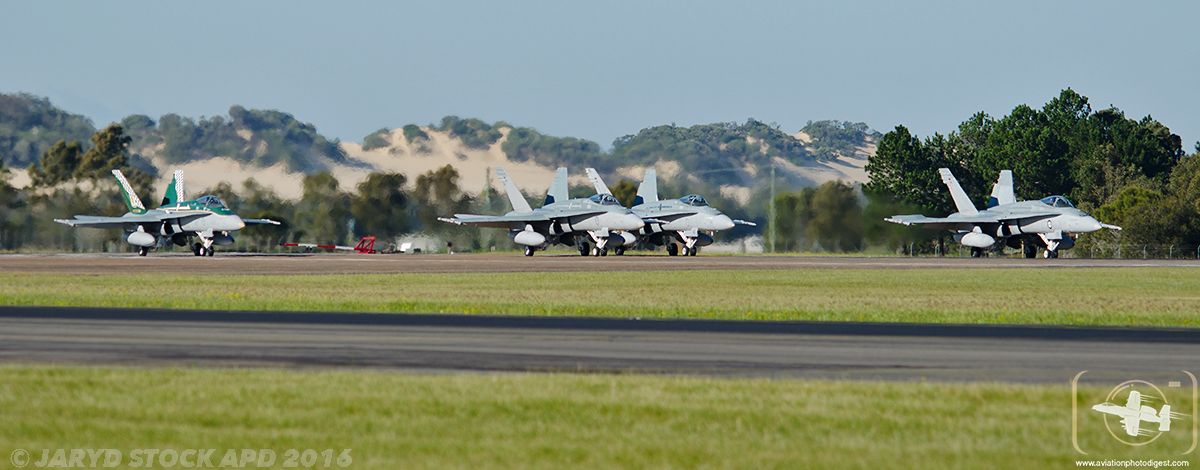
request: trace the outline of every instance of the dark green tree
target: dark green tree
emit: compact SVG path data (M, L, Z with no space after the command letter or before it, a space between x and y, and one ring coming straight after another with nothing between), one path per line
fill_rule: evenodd
M382 240L389 240L396 236L409 231L408 216L408 197L403 188L407 181L404 175L397 173L370 173L364 181L357 186L357 192L351 198L351 212L356 221L355 230L357 236L373 235Z
M450 217L457 213L464 213L472 204L472 198L461 190L458 184L459 172L449 164L434 171L427 172L417 177L413 197L418 202L417 215L426 232L438 233L446 231L446 224L438 221L438 217Z
M367 151L385 147L390 145L388 138L390 131L385 127L364 137L362 145L362 150Z
M613 187L611 191L616 199L625 207L632 207L635 200L638 187L638 185L630 181L622 179Z

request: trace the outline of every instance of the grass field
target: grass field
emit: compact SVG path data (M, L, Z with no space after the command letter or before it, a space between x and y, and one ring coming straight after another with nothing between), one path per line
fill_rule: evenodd
M1071 393L1068 385L897 383L567 374L409 375L366 372L302 372L271 370L64 368L6 366L0 370L0 452L30 448L38 459L43 448L113 448L123 451L127 463L131 449L215 448L214 466L226 449L271 449L280 455L287 449L352 449L353 468L925 468L1070 468L1076 458L1187 458L1176 455L1190 443L1187 426L1143 448L1114 444L1097 416L1083 415L1078 440L1089 455L1076 454L1071 442ZM1082 410L1103 401L1107 388L1082 388L1078 401Z
M441 274L254 276L243 275L179 276L120 274L92 276L16 273L0 273L0 305L53 305L241 310L328 311L703 318L727 319L1112 325L1200 326L1200 272L1192 269L1158 268L1090 269L1017 269L843 270Z

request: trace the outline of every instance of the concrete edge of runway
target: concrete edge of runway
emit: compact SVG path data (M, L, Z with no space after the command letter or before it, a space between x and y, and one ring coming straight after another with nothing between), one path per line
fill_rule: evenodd
M1189 343L1200 343L1200 328L1049 325L890 323L874 322L754 321L688 319L507 316L497 315L311 312L277 312L74 307L0 306L0 317L13 318L194 322L418 326L441 327L599 330L653 332L688 332L852 336L1046 339L1054 340Z

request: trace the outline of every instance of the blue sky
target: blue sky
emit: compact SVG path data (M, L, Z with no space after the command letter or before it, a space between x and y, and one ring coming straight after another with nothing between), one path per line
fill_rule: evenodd
M1200 2L1017 1L1011 2L902 2L880 1L808 2L382 2L50 2L6 4L0 36L0 92L30 92L103 125L137 112L156 118L170 112L192 117L224 115L231 105L287 111L327 136L358 142L377 128L432 123L449 114L532 127L546 134L591 139L608 148L614 138L659 124L688 125L755 118L794 133L809 120L834 119L865 122L883 133L902 123L921 136L949 132L978 110L1000 117L1022 102L1038 108L1068 86L1090 98L1094 110L1116 106L1135 119L1151 114L1181 136L1189 153L1200 136L1200 27Z

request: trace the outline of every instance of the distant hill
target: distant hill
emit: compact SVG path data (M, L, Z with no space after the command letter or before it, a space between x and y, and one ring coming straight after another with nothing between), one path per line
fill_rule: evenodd
M298 197L301 176L328 170L349 188L375 170L407 173L411 181L419 174L450 164L459 169L461 187L475 193L486 184L499 188L491 168L504 165L522 188L532 193L544 192L557 166L570 167L574 185L587 185L582 169L595 167L614 185L621 179L640 180L644 168L657 167L661 179L677 181L674 188L717 191L745 203L750 194L764 186L773 167L781 187L814 186L835 179L858 183L867 180L863 168L879 134L863 124L838 121L810 121L803 131L791 134L756 119L682 127L667 125L651 127L615 140L611 151L605 152L596 142L570 137L546 136L532 128L447 116L439 123L422 126L411 124L395 129L383 128L364 137L362 145L324 138L315 127L279 110L250 110L234 104L227 115L195 119L170 113L155 120L145 115L131 115L120 122L132 139L133 160L152 173L167 174L173 169L185 169L190 188L206 188L224 180L236 185L251 177L285 197ZM55 108L47 99L19 93L0 96L0 154L7 168L22 168L37 161L43 151L59 139L76 140L86 144L94 129L90 119Z
M59 140L78 141L83 144L85 150L90 146L89 139L96 130L91 120L83 116L69 113L52 105L48 99L34 96L26 93L12 94L0 94L0 160L6 168L26 168L32 163L39 161L41 154Z

